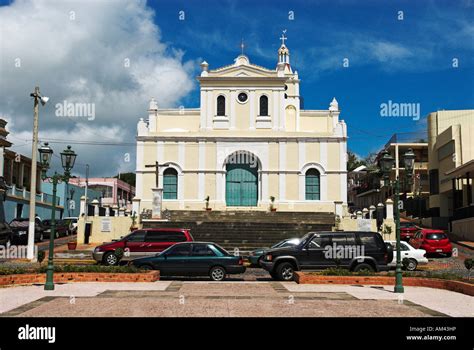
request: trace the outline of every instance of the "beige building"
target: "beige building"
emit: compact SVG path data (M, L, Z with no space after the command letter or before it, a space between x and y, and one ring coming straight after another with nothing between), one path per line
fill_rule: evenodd
M405 169L403 159L404 154L410 149L415 153L415 159L411 187L406 184L401 189L401 199L403 202L403 210L407 216L422 217L427 215L427 201L429 194L428 167L428 145L425 134L413 136L412 134L394 134L380 151L377 155L377 160L381 157L384 151L388 151L395 161L394 166L390 174L390 179L394 180L398 177L403 185L405 178ZM383 203L394 194L392 186L384 186L384 181L378 171L372 171L365 169L357 169L349 174L348 190L350 205L357 209L368 208L372 205L376 206L379 203Z
M430 191L429 203L433 227L447 227L449 222L455 219L468 219L473 225L472 176L472 161L474 157L474 110L452 110L448 111L439 111L429 114L428 121L429 161Z
M335 201L346 203L347 199L347 183L346 160L347 130L344 121L339 119L340 111L335 97L326 110L302 110L300 100L300 78L290 65L290 53L283 40L275 58L279 60L275 69L268 69L251 63L248 57L242 54L235 59L233 64L211 70L207 61L201 64L202 71L198 79L200 86L200 108L160 109L152 98L147 117L138 121L135 211L141 212L152 207L152 189L156 187L155 170L152 166L159 162L159 187L163 189L162 209L179 210L204 210L205 198L209 196L209 207L214 210L234 210L239 209L268 210L272 200L278 211L311 211L334 212Z

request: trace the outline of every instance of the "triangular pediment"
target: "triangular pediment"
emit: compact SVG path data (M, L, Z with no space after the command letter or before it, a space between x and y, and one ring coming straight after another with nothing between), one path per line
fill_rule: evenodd
M277 77L277 72L260 67L255 65L250 64L248 65L235 65L229 66L214 70L209 72L209 77L246 77L250 78L254 77L258 78L273 77Z

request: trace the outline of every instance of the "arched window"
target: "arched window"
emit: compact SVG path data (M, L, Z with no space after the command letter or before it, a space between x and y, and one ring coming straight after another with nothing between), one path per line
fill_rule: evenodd
M163 176L163 199L177 199L177 194L178 188L177 177L178 175L176 170L172 168L168 168L164 171Z
M320 175L319 171L313 168L308 170L307 171L305 175L305 199L308 200L320 200Z
M217 97L217 115L220 116L225 116L225 97L221 95Z
M268 116L268 97L264 95L260 97L260 116Z

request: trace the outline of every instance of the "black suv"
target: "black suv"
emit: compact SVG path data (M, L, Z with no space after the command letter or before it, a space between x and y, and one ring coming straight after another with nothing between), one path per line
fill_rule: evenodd
M335 267L345 268L354 271L366 270L373 271L389 271L387 264L393 260L393 249L391 245L384 242L382 236L375 232L346 232L310 232L302 238L300 244L292 247L277 248L268 250L261 262L261 266L275 279L286 281L294 280L294 271L301 270L314 270Z

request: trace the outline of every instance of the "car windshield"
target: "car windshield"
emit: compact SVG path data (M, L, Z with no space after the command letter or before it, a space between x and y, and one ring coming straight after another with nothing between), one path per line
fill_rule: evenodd
M11 227L28 227L29 223L28 220L23 220L15 219L11 221L10 224Z
M444 233L429 233L426 235L426 239L435 240L439 240L448 238L446 237L448 236Z
M225 250L225 249L218 245L217 244L213 244L213 245L217 250L223 254L223 255L228 256L231 254Z
M304 246L309 239L313 236L313 232L310 232L308 233L302 237L299 244L297 245L300 247Z
M287 247L298 245L300 241L299 239L289 239L276 243L278 244L273 245L272 248Z

